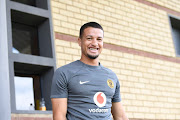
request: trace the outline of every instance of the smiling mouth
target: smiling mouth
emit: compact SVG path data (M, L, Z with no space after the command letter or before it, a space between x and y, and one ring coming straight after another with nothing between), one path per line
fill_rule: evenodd
M89 52L87 54L90 59L96 59L99 55L98 50L99 52L99 48L88 48Z
M94 51L100 49L98 48L89 48L89 50L93 50Z
M89 48L90 52L93 53L97 53L99 49L100 48Z

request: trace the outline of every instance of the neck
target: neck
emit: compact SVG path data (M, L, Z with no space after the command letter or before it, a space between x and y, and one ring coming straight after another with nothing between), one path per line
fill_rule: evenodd
M99 59L98 58L94 59L86 58L81 57L80 61L86 64L94 66L99 66Z

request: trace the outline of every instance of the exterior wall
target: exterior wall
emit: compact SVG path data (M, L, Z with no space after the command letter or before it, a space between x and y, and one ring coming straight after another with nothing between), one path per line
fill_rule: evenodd
M0 69L0 91L1 96L0 103L1 108L0 109L0 120L44 120L42 119L48 120L52 120L52 107L50 97L51 86L53 73L56 68L56 61L54 49L54 39L52 25L51 9L50 5L51 1L49 0L20 1L16 0L0 0L0 14L2 18L0 18L0 66L2 66ZM36 100L43 96L46 106L46 111L30 110L18 110L16 106L16 99L17 95L15 95L15 87L16 87L14 79L16 75L21 77L26 76L32 77L34 81L33 83L33 87L40 87L34 90L34 104ZM23 41L30 40L29 48L36 49L37 54L35 55L32 51L32 54L17 54L12 51L12 48L17 48L22 53L22 51L18 48L22 48L22 46L15 47L13 43L14 43L14 37L19 36L15 33L21 31L24 33L28 33L21 39L23 44ZM13 27L12 23L18 23L18 27ZM36 27L30 30L27 27L27 26L31 27L29 28ZM38 46L37 50L33 45ZM34 33L37 32L38 36ZM22 28L22 25L26 27ZM21 42L15 42L20 44ZM35 42L37 39L37 43ZM23 17L23 19L20 18Z
M57 32L64 33L70 35L77 36L80 25L88 21L96 21L102 24L104 28L105 32L105 38L104 42L117 45L120 45L132 48L164 55L170 56L174 56L174 49L171 38L171 34L169 26L169 23L166 11L164 11L145 5L133 0L110 1L83 1L79 2L71 1L62 1L58 2L57 0L52 0L52 7L54 23L54 31Z
M104 43L105 43L103 52L100 56L100 60L103 65L113 70L117 75L120 81L121 87L122 102L129 117L129 118L138 120L143 119L148 120L153 119L180 119L180 59L175 56L175 52L173 42L169 25L168 14L171 14L176 16L180 16L180 11L178 7L180 4L179 0L167 1L161 0L161 2L156 2L159 0L115 0L113 1L107 0L51 0L55 38L57 67L64 65L80 58L81 52L77 42L80 26L86 22L91 21L99 22L103 26L105 33Z
M146 0L152 3L159 4L157 5L163 6L167 8L172 9L172 10L180 12L180 6L179 8L180 2L179 0Z
M0 120L10 120L11 111L10 98L10 91L9 74L8 53L8 41L7 34L8 36L7 28L6 24L7 24L6 4L6 0L1 0L0 3L0 16L1 14L0 23L0 57L0 76L0 97L1 95L0 102Z
M11 120L53 120L52 117L52 115L38 114L11 114Z

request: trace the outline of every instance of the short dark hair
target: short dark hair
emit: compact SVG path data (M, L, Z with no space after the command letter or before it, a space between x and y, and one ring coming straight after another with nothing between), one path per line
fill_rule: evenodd
M85 24L81 26L80 30L79 37L82 38L83 33L85 29L89 27L98 28L102 30L103 32L103 29L101 25L99 23L95 22L87 22L89 23L85 23Z

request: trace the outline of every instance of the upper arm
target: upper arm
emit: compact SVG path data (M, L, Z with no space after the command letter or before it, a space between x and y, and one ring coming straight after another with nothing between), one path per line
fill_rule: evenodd
M128 120L127 116L126 115L123 107L121 103L122 102L114 102L113 101L111 110L114 120Z
M56 70L53 77L51 89L51 98L67 98L68 94L68 88L67 90L68 82L66 75L62 69L63 68L60 68Z
M120 84L118 79L116 75L116 81L117 79L115 86L115 92L112 99L112 102L120 102L121 100L120 88Z
M51 101L52 101L53 115L53 120L66 120L67 106L67 98L52 98Z

